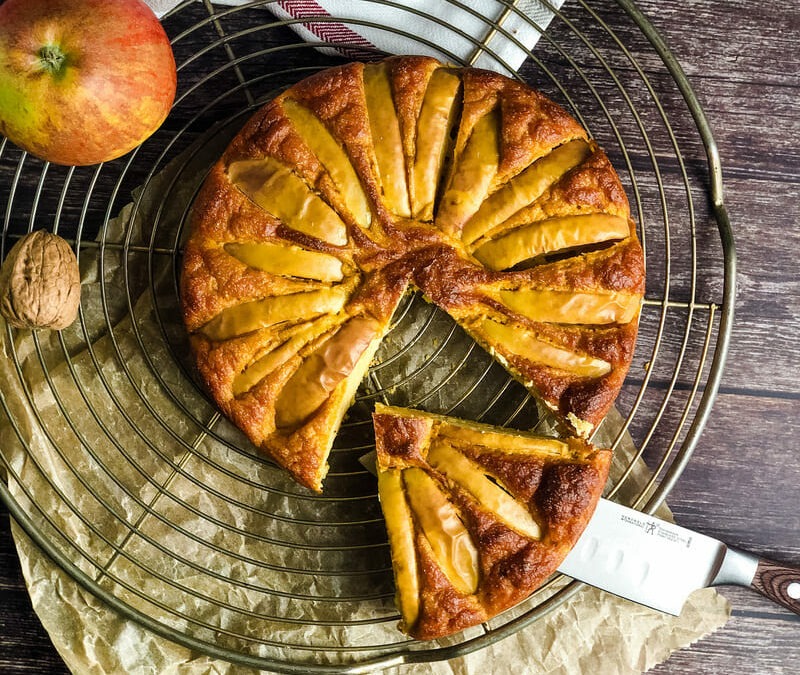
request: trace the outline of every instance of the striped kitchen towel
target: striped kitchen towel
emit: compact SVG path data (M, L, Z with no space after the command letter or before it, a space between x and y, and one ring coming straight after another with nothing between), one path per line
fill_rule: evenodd
M280 20L287 21L300 37L325 49L332 49L348 58L361 58L378 53L401 54L427 54L446 61L493 69L507 74L519 68L564 0L277 0L249 3L244 0L223 0L216 5L251 5L267 8ZM178 0L146 0L160 17L178 4Z

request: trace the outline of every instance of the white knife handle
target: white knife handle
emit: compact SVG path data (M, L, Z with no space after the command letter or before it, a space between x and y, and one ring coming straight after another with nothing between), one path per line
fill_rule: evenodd
M722 565L712 585L734 584L750 587L769 599L800 615L800 569L755 556L729 546Z

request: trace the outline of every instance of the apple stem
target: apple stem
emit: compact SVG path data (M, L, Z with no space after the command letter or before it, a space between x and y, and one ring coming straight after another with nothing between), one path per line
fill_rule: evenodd
M64 63L66 59L66 55L58 45L45 45L37 52L43 69L55 75L61 73Z

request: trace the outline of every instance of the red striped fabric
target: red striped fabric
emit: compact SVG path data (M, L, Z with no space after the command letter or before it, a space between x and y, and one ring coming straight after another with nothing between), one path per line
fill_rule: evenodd
M277 4L290 15L298 19L311 19L301 24L311 33L322 40L336 46L337 51L350 58L364 58L375 57L377 50L371 42L342 23L334 21L313 21L322 17L329 17L330 15L323 7L313 0L280 0Z

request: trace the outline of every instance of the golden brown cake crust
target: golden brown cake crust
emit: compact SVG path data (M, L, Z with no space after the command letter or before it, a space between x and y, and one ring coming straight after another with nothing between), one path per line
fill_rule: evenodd
M457 507L461 518L475 543L479 556L479 583L474 593L464 593L455 588L438 563L423 532L415 524L415 553L418 558L419 612L415 624L401 627L416 639L429 639L442 637L489 619L527 597L552 575L580 536L593 513L608 476L611 452L594 448L583 440L573 438L566 441L563 456L491 447L491 437L483 446L480 437L487 432L529 440L529 435L405 409L380 406L373 415L379 471L417 467L422 468L436 479ZM426 461L429 449L444 438L494 479L533 514L542 527L542 537L537 539L522 535L507 525L492 511L480 503L466 488L448 478ZM464 428L475 433L476 440L472 443L450 437L453 428Z
M500 184L529 165L536 159L543 156L553 148L575 138L586 138L586 132L566 111L539 92L515 80L510 79L491 71L473 69L464 71L464 87L465 91L464 114L470 123L495 106L499 106L501 119L500 154L501 159L496 183Z
M180 281L183 315L200 376L220 408L259 446L305 485L320 491L328 449L365 364L347 363L347 373L319 373L329 398L297 427L277 428L280 392L309 359L353 317L378 322L373 352L405 290L413 286L445 310L519 380L583 434L598 424L613 403L632 359L644 282L643 256L622 184L607 157L566 110L526 85L489 71L447 66L427 57L392 57L378 64L351 63L316 73L283 92L253 115L211 170L192 207ZM388 188L398 181L412 184L416 178L434 186L433 219L410 219L392 199ZM597 317L541 315L527 311L526 294L554 305L577 295L596 309ZM420 149L438 133L442 139L425 152L441 152L442 162L431 174L415 174ZM290 273L268 263L264 245L287 249L298 257ZM459 83L451 100L431 83L455 77ZM391 100L375 99L378 85L386 80ZM426 105L429 96L445 109L436 117ZM441 223L438 217L446 191L450 213ZM321 334L308 327L322 318L330 322ZM424 138L418 132L423 118L431 121ZM520 350L518 336L524 336L528 351ZM445 122L455 124L450 135L443 132ZM399 156L400 176L391 167ZM388 131L396 125L396 141Z

